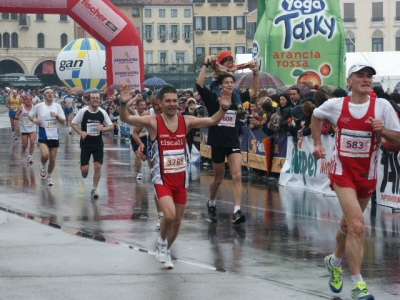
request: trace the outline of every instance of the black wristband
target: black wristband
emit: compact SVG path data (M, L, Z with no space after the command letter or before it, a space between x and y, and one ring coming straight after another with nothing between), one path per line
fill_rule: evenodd
M203 67L204 65L207 69L209 65L207 63L203 63Z
M255 76L259 75L259 72L253 72L254 77Z
M229 110L229 108L225 110L222 106L220 106L221 110L223 110L225 112Z
M54 118L58 119L58 115Z

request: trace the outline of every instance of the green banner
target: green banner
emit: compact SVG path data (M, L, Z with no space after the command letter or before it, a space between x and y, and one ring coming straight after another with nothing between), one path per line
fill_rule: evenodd
M253 58L259 62L260 70L271 73L277 76L288 86L310 80L316 84L327 84L336 86L345 87L345 42L342 18L340 11L340 2L336 0L259 0L259 7L265 11L258 11L257 30L254 37L253 50Z

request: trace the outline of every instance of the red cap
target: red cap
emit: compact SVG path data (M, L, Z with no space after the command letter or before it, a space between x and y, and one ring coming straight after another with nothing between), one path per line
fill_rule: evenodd
M218 63L221 64L222 64L222 62L225 58L230 57L234 58L233 57L232 54L228 51L224 50L226 51L222 51L219 56L218 59Z

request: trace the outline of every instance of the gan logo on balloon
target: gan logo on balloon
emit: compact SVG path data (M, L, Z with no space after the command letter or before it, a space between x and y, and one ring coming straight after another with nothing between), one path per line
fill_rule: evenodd
M86 38L72 41L62 49L57 57L56 66L57 75L64 84L69 87L81 87L84 89L96 88L100 90L104 90L107 84L105 62L105 48L101 43L94 39Z

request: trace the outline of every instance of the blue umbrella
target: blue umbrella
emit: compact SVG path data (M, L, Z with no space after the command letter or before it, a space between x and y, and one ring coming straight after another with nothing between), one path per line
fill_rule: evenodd
M96 88L91 88L86 90L85 89L85 94L88 93L96 93L100 91Z
M155 78L152 78L145 80L142 84L147 87L159 87L168 86L169 84L162 79L153 77Z

